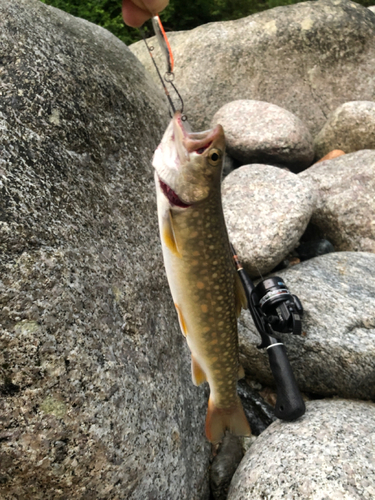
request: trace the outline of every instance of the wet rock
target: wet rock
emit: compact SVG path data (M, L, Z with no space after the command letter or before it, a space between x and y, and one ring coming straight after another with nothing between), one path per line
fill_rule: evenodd
M286 166L294 172L298 172L311 165L314 157L313 141L309 131L299 118L288 111L270 103L248 100L236 100L225 105L217 112L213 118L211 125L221 124L224 128L228 153L243 164L254 163L261 163Z
M313 181L318 191L318 197L316 207L313 212L311 221L320 231L321 237L330 239L336 250L375 251L375 150L365 150L346 155L314 165L299 175L302 179Z
M287 334L278 335L286 347L289 360L301 391L323 397L336 395L349 398L375 399L375 279L373 271L375 267L375 255L371 253L357 252L340 252L327 254L309 260L276 274L282 277L291 293L299 298L303 306L302 336ZM239 338L241 362L247 375L266 385L274 385L267 354L264 350L258 350L255 346L260 344L260 338L248 312L243 310L239 324Z
M251 276L258 276L272 270L296 246L310 219L315 204L316 196L314 184L286 170L266 165L255 165L243 166L233 172L224 180L222 190L224 213L230 238L237 251L241 261Z
M189 356L177 322L163 268L158 231L151 158L169 120L162 95L125 45L105 30L32 0L0 0L1 76L0 123L0 388L0 498L5 499L97 499L208 498L209 445L204 438L206 395L191 384Z
M278 421L271 425L254 443L244 457L232 480L228 500L277 500L283 498L292 500L329 499L355 499L372 500L375 496L375 462L374 458L375 426L375 403L341 400L308 401L306 414L300 419L292 423Z
M375 149L375 102L369 101L353 101L341 105L329 116L327 121L315 139L315 146L317 158L324 156L333 149L338 149L348 153L366 149Z
M212 463L210 474L210 484L212 495L215 500L226 500L231 480L236 470L239 465L244 454L241 439L238 437L230 434L226 434L220 447Z
M333 246L329 241L324 239L306 242L302 242L295 250L298 255L302 261L310 259L328 253L334 252L335 250Z
M374 43L375 15L367 8L350 1L320 0L316 2L304 2L265 11L240 20L206 24L193 30L168 34L175 60L175 80L184 99L186 112L194 130L203 130L208 127L213 116L223 105L237 99L251 99L275 104L293 113L304 122L314 137L321 130L329 113L334 111L340 104L355 100L373 100L373 87L371 83L375 78L375 47ZM131 45L131 50L136 54L158 84L156 73L143 42ZM165 66L164 56L156 46L154 53L160 68Z
M238 393L241 399L245 414L250 425L252 434L253 436L257 436L263 432L276 418L272 406L263 399L256 390L252 389L243 379L238 382Z

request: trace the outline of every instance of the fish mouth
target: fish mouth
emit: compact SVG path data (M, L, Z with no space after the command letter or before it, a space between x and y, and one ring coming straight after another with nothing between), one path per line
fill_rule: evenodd
M191 206L191 204L184 203L172 189L163 181L162 181L159 176L159 184L162 191L165 196L168 200L170 204L181 208L187 208Z
M173 118L173 135L178 155L181 161L184 159L189 159L189 154L194 153L201 155L209 148L215 139L223 133L221 125L217 125L214 129L201 132L192 132L187 121L184 121L181 112L176 112Z

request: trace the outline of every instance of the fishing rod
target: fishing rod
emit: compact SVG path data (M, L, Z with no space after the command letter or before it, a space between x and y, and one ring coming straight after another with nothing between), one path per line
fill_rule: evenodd
M246 295L249 309L254 323L261 337L261 343L257 349L267 349L270 366L275 382L277 390L277 399L275 409L275 416L281 419L289 421L297 419L305 413L305 406L288 359L284 344L276 336L275 328L281 333L301 334L301 317L303 313L303 308L298 298L290 293L281 277L271 277L263 280L255 286L239 260L233 245L231 245L234 261Z

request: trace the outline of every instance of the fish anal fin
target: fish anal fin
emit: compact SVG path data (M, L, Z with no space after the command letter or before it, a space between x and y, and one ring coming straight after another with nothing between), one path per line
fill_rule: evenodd
M181 330L184 336L187 337L188 334L187 329L186 323L180 307L175 303L175 307L178 314L178 317Z
M241 279L236 271L235 278L235 292L236 306L236 310L237 318L240 314L242 308L247 309L248 305L247 304L247 300L244 288L243 287L241 280Z
M161 233L163 242L168 249L175 255L179 257L181 256L176 237L173 225L173 220L172 215L169 209L167 216L163 218L162 225Z
M220 408L216 407L211 397L209 398L205 429L207 439L212 443L215 444L222 440L226 430L228 430L231 434L239 436L247 436L251 435L251 430L243 409L242 404L239 397L237 403L229 408Z
M191 355L191 362L192 380L194 384L194 385L198 386L200 385L207 380L206 377L205 373L193 355Z

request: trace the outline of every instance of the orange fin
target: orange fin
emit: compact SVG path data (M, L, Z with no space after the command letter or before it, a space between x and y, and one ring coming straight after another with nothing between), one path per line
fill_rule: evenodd
M173 226L173 220L172 215L169 209L167 217L163 219L162 226L162 239L164 243L171 252L175 255L180 257L181 256L177 242L175 232Z
M242 365L239 366L238 375L238 380L243 379L245 377L245 373L244 369Z
M237 272L236 271L235 278L235 294L236 306L236 310L237 318L240 314L242 308L247 309L247 300L245 292L240 278Z
M187 330L186 323L183 316L182 312L179 306L175 303L175 307L178 314L178 317L181 330L184 336L187 337Z
M207 439L214 444L218 443L223 437L226 430L229 430L231 434L239 436L247 436L251 435L251 430L243 409L242 404L239 398L237 404L229 408L217 408L210 397L208 405L205 430Z
M206 377L205 373L193 355L191 355L191 360L192 380L194 384L194 385L198 386L200 385L207 380Z

